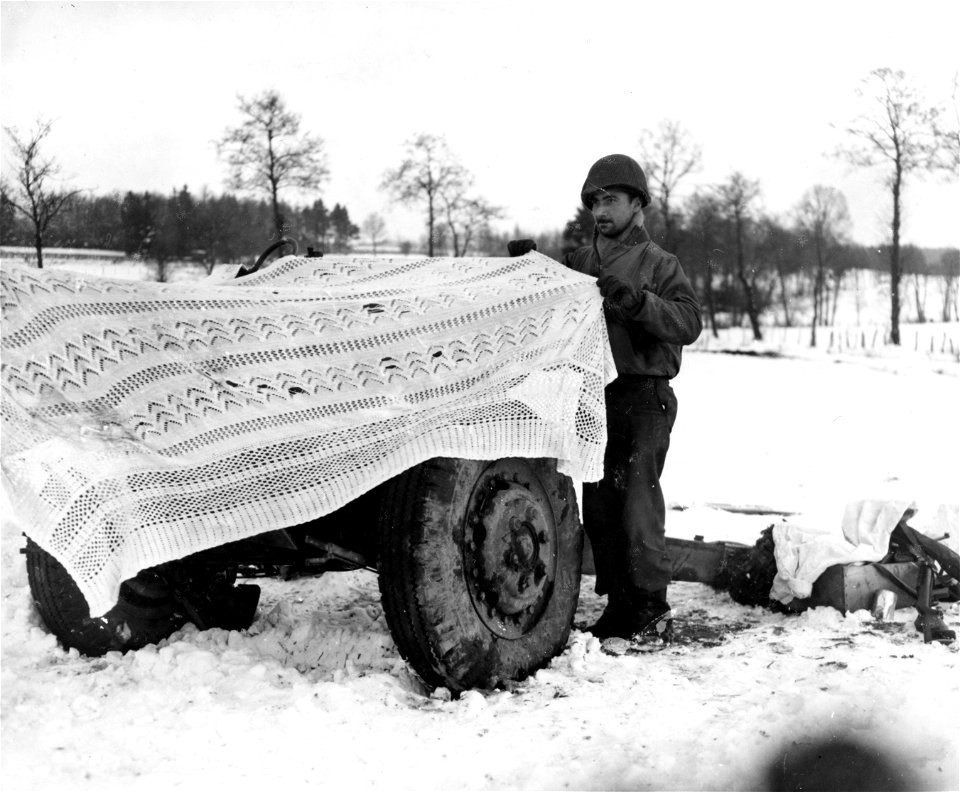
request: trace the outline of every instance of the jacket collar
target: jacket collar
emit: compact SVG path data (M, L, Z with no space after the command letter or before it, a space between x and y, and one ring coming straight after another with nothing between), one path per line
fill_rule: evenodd
M633 227L621 244L625 246L634 246L651 241L651 238L645 227L641 225Z
M601 243L599 232L596 226L594 229L593 240L593 246L599 257L601 250L608 252L617 248L629 248L644 244L652 240L644 225L634 225L629 231L623 239L615 241L604 240Z

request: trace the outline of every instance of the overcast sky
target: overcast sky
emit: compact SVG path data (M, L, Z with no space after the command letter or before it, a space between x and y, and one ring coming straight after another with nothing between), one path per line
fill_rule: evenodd
M818 183L839 187L850 203L855 241L879 245L888 235L890 200L878 173L856 170L828 154L843 140L842 125L851 118L855 88L871 69L886 65L910 72L931 99L949 103L958 61L959 2L815 2L532 2L434 1L269 3L125 2L22 3L3 0L0 91L3 125L28 130L39 116L55 121L48 145L72 184L101 194L116 190L168 192L181 186L222 192L225 171L212 143L240 119L236 98L276 88L310 132L324 138L331 176L320 195L328 206L343 202L358 225L372 211L384 215L391 237L417 238L422 231L421 216L394 206L378 189L384 171L399 164L405 140L422 131L444 136L462 163L475 175L477 192L506 211L502 227L532 233L559 228L574 214L585 173L596 158L616 151L636 156L639 133L665 119L678 119L702 147L704 166L686 187L719 183L736 170L761 182L763 207L774 214L788 213L808 188ZM960 190L955 179L910 180L905 199L904 240L925 246L959 245Z

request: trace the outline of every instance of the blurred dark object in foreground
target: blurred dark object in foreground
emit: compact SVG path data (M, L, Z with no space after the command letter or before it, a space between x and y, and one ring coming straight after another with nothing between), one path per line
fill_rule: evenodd
M834 736L809 743L791 743L768 768L765 787L773 792L829 790L840 792L861 792L904 791L918 789L917 780L909 769L909 762L903 757L872 745L863 744L846 737Z

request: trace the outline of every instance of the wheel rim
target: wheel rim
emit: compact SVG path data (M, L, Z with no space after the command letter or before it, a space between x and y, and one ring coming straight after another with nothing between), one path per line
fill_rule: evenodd
M550 501L538 478L526 463L516 460L503 460L491 464L481 474L471 494L464 526L463 559L467 585L475 610L485 625L495 634L508 639L521 638L536 625L548 604L556 576L557 562L557 527Z

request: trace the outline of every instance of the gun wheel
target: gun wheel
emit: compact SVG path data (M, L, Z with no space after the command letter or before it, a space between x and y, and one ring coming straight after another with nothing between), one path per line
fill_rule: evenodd
M460 691L473 687L491 688L508 680L520 679L544 665L565 647L578 599L583 536L571 480L558 474L553 460L508 459L491 462L457 459L434 459L400 475L386 488L381 514L380 585L386 618L400 652L428 684Z

